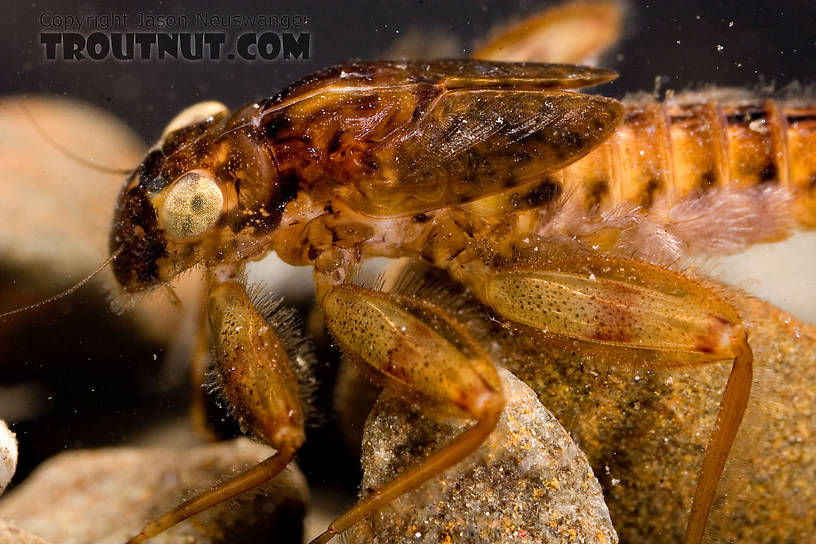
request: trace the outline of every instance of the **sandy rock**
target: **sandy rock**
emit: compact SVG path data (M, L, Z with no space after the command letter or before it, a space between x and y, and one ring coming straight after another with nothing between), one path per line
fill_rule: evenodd
M233 441L189 449L152 449L128 448L76 451L58 455L36 470L26 482L0 501L0 517L12 520L22 528L52 541L64 544L93 542L120 544L138 533L145 521L163 513L198 490L207 488L214 482L251 466L272 454L275 450L240 437ZM302 521L308 494L304 476L291 464L285 471L258 493L233 501L230 505L205 512L152 539L150 544L185 543L257 542L270 541L301 544Z
M10 481L14 474L16 469L18 455L16 438L13 432L11 432L4 421L0 420L0 495Z
M351 529L350 542L415 543L461 542L498 544L508 542L596 542L617 543L600 487L585 457L551 413L538 402L535 393L508 372L500 371L507 400L507 405L496 429L484 444L463 462L400 498ZM378 401L366 425L363 447L363 495L393 479L401 467L412 464L445 444L471 424L463 419L426 416L417 407L406 404L386 392Z

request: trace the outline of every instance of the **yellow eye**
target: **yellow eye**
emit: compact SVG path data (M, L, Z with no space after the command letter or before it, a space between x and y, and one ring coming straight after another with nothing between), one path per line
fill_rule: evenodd
M221 215L224 197L216 181L207 172L197 171L191 171L180 177L169 186L159 204L159 210L158 217L160 225L167 235L174 238L184 239L198 236L210 228L218 219Z
M205 101L193 105L183 110L173 118L164 130L161 138L162 140L169 134L177 130L193 124L199 123L224 112L229 112L228 108L222 103L215 101Z

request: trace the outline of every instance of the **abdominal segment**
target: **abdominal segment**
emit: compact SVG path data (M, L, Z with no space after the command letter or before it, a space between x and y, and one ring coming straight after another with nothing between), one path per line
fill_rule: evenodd
M794 201L793 216L800 227L816 228L816 109L774 100L745 99L731 102L703 101L686 102L682 97L661 102L646 100L627 103L624 121L612 138L589 155L557 173L565 187L574 189L588 207L613 205L622 202L632 203L644 210L667 210L685 200L698 197L713 190L727 191L760 188L782 188L790 192ZM694 96L703 99L704 92Z

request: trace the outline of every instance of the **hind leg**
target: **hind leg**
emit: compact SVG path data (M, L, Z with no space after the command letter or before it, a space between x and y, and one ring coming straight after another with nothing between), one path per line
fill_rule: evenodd
M744 414L751 390L753 358L741 320L732 306L703 284L667 269L640 261L593 253L549 249L550 256L538 256L526 261L491 267L472 257L452 263L449 269L453 277L469 287L482 302L511 323L546 342L603 362L647 369L702 366L725 361L733 361L731 373L699 472L685 539L686 544L698 544L702 539L718 483Z

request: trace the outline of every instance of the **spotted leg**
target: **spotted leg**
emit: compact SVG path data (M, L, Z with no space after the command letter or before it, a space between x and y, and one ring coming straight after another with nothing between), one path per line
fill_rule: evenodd
M538 257L525 262L492 267L485 266L480 260L466 257L451 263L449 270L454 277L468 286L477 297L499 315L544 341L597 360L649 369L698 366L733 360L733 366L699 473L685 537L686 544L697 544L702 540L716 490L727 458L742 420L751 390L753 357L741 319L734 308L711 287L661 267L635 260L590 253L585 255L562 254L551 257Z
M269 481L285 468L304 441L303 412L298 394L297 381L284 347L271 327L250 301L244 287L236 278L236 270L222 266L209 272L208 282L209 292L207 304L212 343L215 349L216 369L220 377L223 393L242 421L258 437L278 450L276 454L245 472L187 501L148 524L129 543L139 543L198 513Z
M485 440L497 424L504 402L500 382L494 366L480 345L444 310L434 303L414 297L381 292L348 284L333 285L316 273L319 301L325 314L327 326L341 349L351 360L373 372L388 387L405 398L431 405L435 408L477 420L475 424L447 445L378 490L332 522L326 531L313 540L311 544L323 544L378 509L462 460Z

